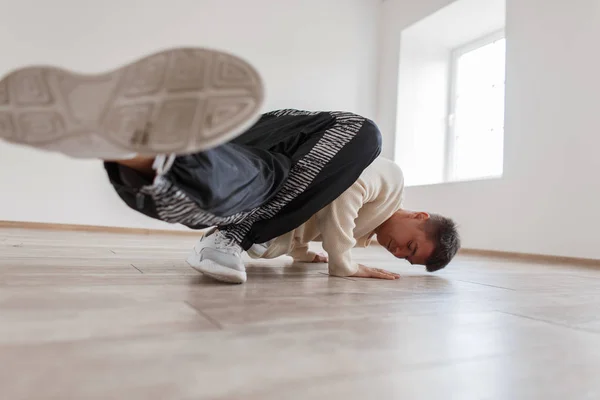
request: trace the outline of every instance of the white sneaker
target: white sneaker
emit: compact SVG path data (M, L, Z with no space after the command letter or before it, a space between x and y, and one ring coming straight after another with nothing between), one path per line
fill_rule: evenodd
M232 55L213 50L198 48L176 48L153 54L104 74L96 75L84 75L55 67L29 66L10 72L0 80L0 139L45 150L57 151L78 158L98 158L112 160L130 158L132 154L151 156L170 153L183 154L197 152L214 147L232 139L246 130L259 118L264 95L263 85L259 74L251 65Z
M187 259L188 264L198 271L220 281L231 283L244 283L247 279L245 268L242 258L242 248L227 238L219 230L213 230L200 239Z

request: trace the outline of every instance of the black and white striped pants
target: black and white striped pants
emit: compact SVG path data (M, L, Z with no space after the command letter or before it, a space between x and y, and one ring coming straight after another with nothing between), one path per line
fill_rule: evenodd
M194 229L218 226L226 235L246 249L257 243L262 243L295 229L336 198L355 182L362 172L381 152L381 135L376 125L371 121L355 114L344 112L312 112L296 110L279 110L263 115L255 125L232 142L197 154L178 156L168 171L149 182L129 168L109 162L104 164L111 182L122 199L132 208L154 218L171 223L179 223Z

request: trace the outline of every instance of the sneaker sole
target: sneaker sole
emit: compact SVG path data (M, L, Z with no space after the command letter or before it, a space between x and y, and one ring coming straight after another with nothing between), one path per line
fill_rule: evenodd
M243 271L239 271L219 265L211 260L206 259L201 261L198 263L188 257L187 263L196 270L214 279L222 282L240 284L247 281L247 274Z
M198 48L178 48L155 53L107 73L98 75L84 75L49 66L30 66L13 71L0 80L0 137L10 142L47 150L58 151L77 157L95 157L92 147L99 143L117 158L127 152L150 156L168 153L184 154L205 150L219 145L241 134L257 120L264 98L263 83L257 71L242 59L220 51ZM109 159L110 154L101 156Z

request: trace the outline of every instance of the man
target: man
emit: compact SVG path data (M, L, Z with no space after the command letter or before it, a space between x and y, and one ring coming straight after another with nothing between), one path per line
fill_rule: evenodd
M300 226L266 243L253 245L247 252L251 257L268 259L286 255L300 262L328 262L329 275L345 277L349 276L388 279L398 279L399 275L380 269L373 269L353 262L352 253L353 247L367 247L375 234L379 243L397 258L405 259L412 264L424 264L431 273L444 267L452 260L461 244L454 222L442 216L420 212L413 212L402 209L403 191L403 173L395 163L379 156L375 161L368 166L354 183L337 198L316 213ZM189 264L198 270L219 280L229 282L245 282L246 274L241 255L243 249L234 243L226 241L222 232L214 228L198 242L187 260ZM308 251L310 241L321 241L329 256Z
M13 142L78 157L103 159L110 180L119 195L128 206L150 217L196 229L219 226L200 256L196 268L221 280L239 282L247 280L242 264L220 265L222 254L248 250L255 244L267 243L299 227L345 192L377 157L381 149L381 134L374 123L360 116L344 112L315 112L284 110L258 115L264 97L261 79L252 67L238 57L212 50L185 48L159 52L104 75L84 76L49 67L27 67L10 73L0 81L0 137ZM378 277L381 273L377 270L362 266L355 276ZM232 277L226 273L236 269L240 272Z

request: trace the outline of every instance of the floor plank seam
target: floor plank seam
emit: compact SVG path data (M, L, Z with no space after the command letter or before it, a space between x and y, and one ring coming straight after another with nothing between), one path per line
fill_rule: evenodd
M144 272L138 268L133 264L130 264L130 265L142 274L144 274Z
M207 320L217 328L220 330L225 330L225 329L222 324L211 316L192 304L191 302L185 301L184 303L190 307L197 313L205 319Z
M549 320L529 316L500 310L495 310L503 314L504 314L526 319L544 323L555 326L566 328L577 331L581 332L590 333L596 335L600 334L600 332L593 330L574 326Z
M512 291L517 291L516 289L499 286L488 284L477 282L470 281L458 279L457 281L462 282L468 283L485 286L490 287L507 290Z
M356 280L348 277L334 277L336 278L340 278L342 279L351 281L356 282ZM329 277L330 275L327 273L319 271L318 274L324 275Z

